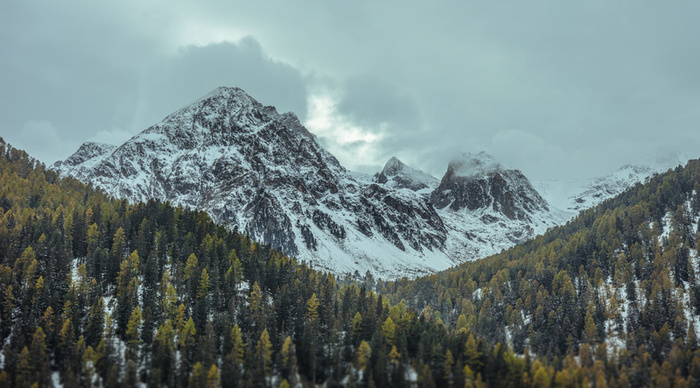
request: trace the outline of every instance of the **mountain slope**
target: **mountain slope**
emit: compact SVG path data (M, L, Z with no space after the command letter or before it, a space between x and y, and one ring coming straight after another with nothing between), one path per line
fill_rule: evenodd
M463 264L456 268L410 282L405 280L382 284L383 295L391 301L408 300L410 307L438 312L449 329L465 328L494 343L507 343L518 353L528 351L548 359L577 358L584 365L624 363L627 369L613 375L588 375L589 382L599 378L617 383L622 376L631 386L664 385L663 379L674 373L681 379L697 379L698 367L688 376L688 363L700 363L700 350L697 335L700 331L700 196L700 160L692 160L687 165L654 177L593 208L584 211L566 225L551 229L545 234L492 257ZM583 379L570 374L564 368L559 378Z
M351 172L342 167L335 158L321 147L292 113L279 114L273 107L265 107L238 88L219 88L194 103L176 112L114 149L86 144L73 157L53 165L62 176L72 176L100 187L117 197L140 202L152 198L206 211L218 222L224 223L316 266L341 273L370 270L383 277L411 276L448 268L456 263L494 253L545 230L557 222L557 218L535 192L522 174L504 170L485 180L478 180L466 189L489 185L485 195L496 195L492 201L473 199L473 206L445 209L442 205L448 189L439 186L434 178L392 159L376 177Z
M373 280L342 285L329 273L319 272L213 222L205 213L153 201L133 204L107 196L100 190L72 179L64 179L24 153L9 146L0 138L0 341L0 387L96 386L211 387L289 386L298 387L374 386L399 387L464 385L515 386L527 379L529 363L500 344L493 345L462 331L448 331L437 315L407 308L404 303L392 305L372 290Z
M576 182L554 181L542 181L533 183L537 189L551 205L568 212L573 217L581 211L595 206L607 199L612 198L638 183L643 183L655 174L663 173L680 165L685 165L690 158L677 152L675 152L654 158L644 163L624 165L612 173L604 176Z
M447 241L448 250L455 253L460 262L491 255L533 237L562 222L566 218L562 212L549 206L520 171L503 166L488 154L482 152L478 154L464 153L450 162L446 172L439 184L430 194L430 200L450 232Z
M196 102L172 114L112 151L88 160L75 156L53 166L64 176L70 175L103 188L112 195L135 202L153 198L207 211L216 221L228 224L291 255L307 260L320 267L345 272L373 270L382 275L432 271L445 268L453 264L443 249L446 232L441 221L427 200L420 196L399 194L372 183L370 178L346 171L337 160L319 145L293 114L278 114L274 108L263 106L238 88L219 88Z
M583 213L572 222L496 256L464 264L458 268L413 280L341 285L329 274L320 273L212 222L206 214L155 202L132 204L112 198L73 179L65 179L0 140L0 314L0 386L63 385L248 386L258 382L296 386L593 386L697 386L700 381L700 352L697 335L700 307L698 239L700 212L700 160L651 180Z

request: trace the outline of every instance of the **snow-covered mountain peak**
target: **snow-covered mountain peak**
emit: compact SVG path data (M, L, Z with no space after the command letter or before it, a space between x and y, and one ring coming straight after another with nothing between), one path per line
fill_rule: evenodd
M472 177L475 178L484 177L495 173L504 169L504 167L490 155L483 151L477 154L467 153L462 153L457 157L451 160L448 166L448 171L451 170L453 175L468 178Z
M318 267L340 273L370 270L383 277L409 276L441 270L460 262L498 252L554 225L555 221L546 204L519 171L505 169L485 153L464 157L452 165L442 182L393 158L387 164L382 172L373 177L347 171L333 156L320 146L293 113L278 113L274 107L264 106L239 88L217 88L212 92L168 116L118 147L86 144L67 160L53 166L63 176L71 175L84 182L90 182L116 197L137 201L156 199L206 211L213 219Z
M658 153L642 163L626 164L610 174L581 181L541 181L536 183L537 188L549 203L569 213L569 218L574 216L582 210L593 207L605 200L613 197L639 182L643 182L655 174L665 172L669 169L685 164L691 158L675 150L670 151L666 150Z
M431 201L439 209L448 207L454 211L465 209L472 211L489 208L511 219L530 220L530 214L541 211L548 211L548 204L532 186L527 178L518 170L506 169L491 156L484 152L477 154L464 153L449 163L447 170L438 187L431 195Z
M264 106L237 88L219 88L145 130L117 148L89 159L70 157L75 163L57 163L53 166L64 176L69 175L102 188L113 196L136 201L156 199L206 211L217 221L248 234L252 239L269 244L285 253L307 261L318 267L341 273L371 270L382 277L426 273L449 267L455 263L444 249L447 230L426 197L404 190L400 193L392 188L378 185L369 177L360 179L358 174L350 173L329 153L320 146L293 113L278 114L275 108Z
M78 156L83 157L86 159L106 154L113 151L117 146L110 144L98 142L85 142L80 146L78 150L73 156Z
M395 175L402 170L405 166L399 159L394 156L392 156L387 162L384 167L382 171L385 175L387 175L391 176Z
M238 87L221 86L214 89L190 105L195 105L202 101L209 100L218 100L223 99L227 100L232 99L236 99L242 101L253 101L257 104L257 101L249 95L242 89Z
M81 145L77 151L64 161L58 161L54 164L54 168L59 169L61 165L68 166L77 166L90 161L100 160L113 152L117 147L117 146L109 144L97 142L86 142Z
M434 177L421 171L408 166L395 157L392 157L385 165L382 171L374 176L378 183L382 183L390 187L397 188L405 188L414 191L429 191L434 189L440 182Z

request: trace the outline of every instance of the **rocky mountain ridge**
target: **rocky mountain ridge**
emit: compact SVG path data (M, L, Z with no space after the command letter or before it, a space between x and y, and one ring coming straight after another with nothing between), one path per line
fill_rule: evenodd
M458 263L496 253L557 224L562 217L551 210L521 172L480 164L478 176L467 176L463 168L487 155L465 155L449 167L441 182L394 159L389 161L382 172L373 176L348 171L329 153L320 146L293 113L279 114L274 107L264 106L238 88L218 88L202 98L168 116L118 147L86 143L71 157L52 166L63 176L72 176L100 187L116 197L137 201L156 199L206 211L216 220L321 268L338 273L371 271L382 277L412 276L444 269Z

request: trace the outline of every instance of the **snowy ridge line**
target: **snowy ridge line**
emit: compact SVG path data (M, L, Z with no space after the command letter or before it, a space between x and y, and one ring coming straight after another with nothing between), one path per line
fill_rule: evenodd
M348 171L331 154L321 147L293 113L280 114L274 107L264 106L240 89L223 87L214 91L171 114L118 147L87 142L71 157L52 166L63 176L71 176L104 189L110 195L135 202L156 199L177 205L205 211L217 222L225 224L310 264L339 274L371 271L382 278L411 277L443 270L460 263L497 253L565 221L567 213L549 205L520 171L506 168L485 153L463 155L451 162L441 180L406 165L396 158L391 158L382 171L374 176Z

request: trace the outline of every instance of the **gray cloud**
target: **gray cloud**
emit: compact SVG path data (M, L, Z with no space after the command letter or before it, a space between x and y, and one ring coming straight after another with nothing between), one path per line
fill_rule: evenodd
M420 126L421 122L419 108L414 101L395 85L371 75L349 77L344 83L341 91L342 95L338 105L338 113L347 116L360 126L377 126L383 124L390 124L397 127L396 131L411 131Z
M142 2L127 0L110 5L26 0L3 2L0 6L0 129L10 141L51 127L71 147L89 138L119 138L142 129L219 85L239 85L264 104L277 105L280 110L292 110L313 125L313 105L306 103L319 95L333 99L333 118L318 136L344 164L366 171L378 170L389 155L397 155L406 162L440 177L450 156L456 152L485 150L534 178L577 178L606 173L625 163L642 160L660 147L675 148L696 157L700 144L700 50L699 2L607 1L565 2L556 0L487 2L479 1L398 2L294 2L271 0L264 3L233 1L214 6L206 2L164 1ZM356 159L359 151L363 155L362 166Z
M1 136L47 163L67 157L84 141L122 142L181 107L219 86L240 86L264 103L277 105L280 109L296 111L301 119L305 117L307 96L304 79L299 71L279 61L269 58L255 39L247 37L235 43L229 42L207 44L202 46L173 44L165 38L170 35L177 35L172 16L166 9L156 15L152 9L129 8L124 4L97 5L72 2L62 4L30 2L4 2L0 14L0 50L8 55L0 56L0 120Z
M160 58L145 70L141 78L141 91L138 102L136 118L136 128L144 128L219 86L239 86L264 105L274 105L282 112L291 111L296 113L302 121L306 119L307 105L307 97L306 82L299 70L285 63L268 58L264 53L259 43L252 37L247 37L236 43L225 42L212 44L205 46L188 46L181 49L176 55Z

